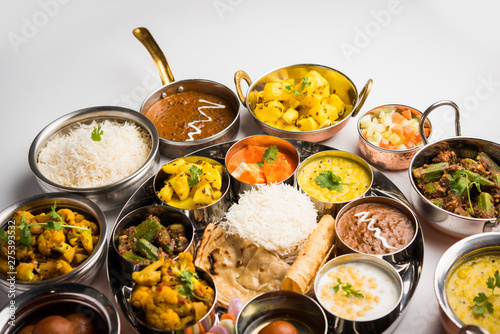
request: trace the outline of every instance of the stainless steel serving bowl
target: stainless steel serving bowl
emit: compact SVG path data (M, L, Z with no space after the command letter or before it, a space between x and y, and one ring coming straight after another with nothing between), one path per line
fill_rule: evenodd
M154 334L190 334L203 332L207 332L217 321L216 311L217 297L217 289L211 275L207 272L199 267L195 266L196 274L197 272L199 278L206 281L210 287L214 290L214 302L203 317L195 323L184 328L180 328L175 330L162 330L152 327L139 317L130 305L130 300L128 300L128 305L129 309L126 314L133 326L137 329L139 333Z
M401 201L387 197L379 196L368 196L359 198L352 201L343 207L336 216L336 231L338 225L346 211L358 205L369 203L375 203L390 206L403 213L410 221L414 229L413 237L408 244L401 249L394 252L380 255L374 255L393 265L396 269L403 268L409 263L414 255L414 242L419 231L419 223L417 218L411 209ZM343 253L358 253L365 254L347 245L337 231L336 236L337 255Z
M448 334L464 333L468 330L470 331L466 333L488 333L482 329L472 325L463 323L453 311L449 304L446 292L446 286L448 279L455 268L466 260L479 255L492 252L500 255L500 232L489 232L487 233L481 233L470 236L459 241L449 248L443 255L436 266L433 283L435 292L440 308L440 318L444 328ZM485 284L488 277L484 277Z
M362 134L360 123L363 117L369 115L377 117L384 108L391 109L409 109L414 115L421 115L422 113L416 109L404 105L396 104L388 104L371 109L361 116L358 119L357 127L359 136L358 145L360 151L367 160L376 166L389 170L400 170L408 168L412 158L420 148L420 145L413 148L401 150L393 150L379 147L371 143ZM430 123L427 119L426 123L431 130L432 135L432 128Z
M163 53L151 34L146 28L140 27L133 30L134 36L144 45L151 55L158 68L163 85L148 96L142 104L140 110L144 115L154 104L170 95L185 91L192 91L209 93L217 96L225 100L229 104L225 110L233 116L233 122L220 132L209 137L201 139L189 141L177 141L162 137L160 137L160 152L167 157L172 158L177 158L208 146L229 141L235 138L239 129L240 121L240 116L239 109L240 105L237 97L233 91L224 85L213 81L202 79L188 79L179 81L175 81L173 74Z
M280 320L287 321L292 324L302 333L326 334L328 331L328 323L325 313L319 304L312 298L295 292L278 290L264 293L254 298L245 304L242 309L237 318L236 325L236 334L249 334L256 333L267 324L273 321Z
M448 147L453 150L459 153L463 150L470 150L483 151L496 161L500 163L500 144L488 140L470 137L455 137L442 139L431 144L427 144L425 137L423 135L424 145L416 154L411 161L409 169L409 176L411 185L410 194L410 199L417 214L427 222L441 231L456 237L463 237L478 233L486 232L498 227L499 223L498 219L487 219L466 217L445 210L435 205L422 194L418 187L412 172L414 168L430 163L440 150ZM452 106L455 110L455 119L457 136L460 136L459 109L452 101L440 101L429 107L422 116L423 122L431 112L438 107L443 106ZM420 128L421 135L423 133L422 126Z
M151 121L143 115L130 109L113 106L99 106L78 110L65 115L57 119L45 127L36 137L32 143L29 152L29 165L41 188L46 192L57 192L61 191L81 195L97 203L104 212L118 207L124 204L134 191L155 173L158 167L160 157L158 152L159 142L159 138L157 130ZM57 134L62 135L66 134L81 123L85 124L89 124L93 121L101 122L99 121L112 120L122 123L127 122L133 123L145 130L151 138L151 150L147 159L141 167L130 175L119 181L99 187L85 188L79 188L63 186L52 181L42 174L38 166L38 157L41 150L46 146L47 142Z
M218 165L222 167L222 178L221 197L216 201L210 205L199 207L192 209L184 209L171 206L164 202L158 197L158 203L162 204L180 211L184 213L192 222L196 232L202 232L209 223L218 223L224 216L231 203L230 179L229 174L223 165L216 161L210 158L198 156L185 156L187 157L180 158L194 163L199 160L204 160L214 165ZM161 168L153 179L153 189L156 194L159 192L164 185L165 181L168 176ZM176 160L169 162L170 163Z
M106 234L107 230L105 216L99 207L88 199L77 195L65 193L51 193L38 195L16 202L0 212L0 227L10 232L9 223L16 212L20 210L25 210L37 215L42 212L48 213L56 201L58 208L68 208L86 216L98 225L100 230L100 238L91 255L78 266L68 273L54 278L40 281L30 281L30 282L15 280L15 291L20 293L32 289L36 290L52 283L67 282L73 282L89 284L94 280L98 273L106 258L105 252L107 243ZM0 288L7 293L12 285L12 280L6 280L12 276L0 274Z
M157 217L163 226L167 226L176 223L180 223L185 227L186 237L189 241L189 244L183 252L188 252L194 255L194 227L190 219L180 211L164 205L152 205L139 208L129 213L115 224L111 236L111 241L109 246L116 255L120 262L120 268L123 270L122 273L117 273L117 279L130 279L130 276L133 271L138 271L144 268L146 265L137 263L129 260L123 257L118 250L117 239L121 232L129 227L138 225L152 215Z
M262 75L253 82L247 73L241 70L236 72L234 79L238 96L243 105L246 106L253 118L263 131L270 135L286 138L303 140L317 142L325 140L333 136L345 126L351 117L355 117L363 105L371 89L372 81L370 78L359 94L353 82L344 74L332 68L326 66L313 64L296 64L275 69ZM330 93L335 92L343 100L345 104L350 106L339 119L337 123L327 127L312 131L289 131L276 128L264 123L255 116L254 112L257 102L255 98L255 92L264 90L265 83L274 82L291 78L300 80L309 70L315 70L325 78L330 84ZM243 92L241 85L241 80L245 80L249 86L246 95Z
M397 271L387 262L373 255L355 254L346 254L337 257L326 263L319 271L315 279L314 286L314 291L315 295L320 301L320 303L325 310L327 315L329 326L329 333L355 333L372 334L385 332L395 321L401 312L400 307L403 294L403 282ZM355 262L364 263L378 268L387 274L393 282L397 290L399 290L399 297L392 309L388 310L386 314L378 318L370 320L351 320L341 317L327 309L322 303L319 297L321 293L320 284L323 276L328 275L329 270L337 266Z
M252 145L268 147L275 144L281 152L284 152L294 159L296 164L296 168L292 174L281 182L295 187L295 174L300 162L300 157L296 148L289 142L284 139L277 137L266 135L254 135L242 139L234 143L227 152L225 158L225 166L227 167L232 157L238 152L247 146ZM239 195L246 191L256 187L262 186L262 184L250 184L239 180L229 173L231 181L231 186L233 193L235 196L235 201L237 201Z
M308 164L318 159L331 157L335 157L352 160L357 163L369 173L370 177L370 182L367 188L358 198L364 196L369 193L372 186L374 177L372 168L370 166L365 160L355 154L343 151L333 150L329 150L327 151L321 151L310 156L300 164L297 170L297 183L300 190L309 195L316 208L318 211L318 217L327 214L331 215L335 217L342 207L354 199L340 202L329 202L318 199L308 194L308 192L303 189L303 185L301 185L301 179L300 174Z
M116 334L120 333L120 323L118 314L114 305L104 294L93 287L78 283L73 283L66 282L62 283L55 283L42 286L24 293L12 300L15 302L13 311L8 301L0 312L0 332L6 334L11 334L18 333L18 330L28 325L35 324L45 317L53 315L65 316L74 313L79 313L88 316L94 325L95 333L110 334ZM8 321L13 321L15 326L10 325Z

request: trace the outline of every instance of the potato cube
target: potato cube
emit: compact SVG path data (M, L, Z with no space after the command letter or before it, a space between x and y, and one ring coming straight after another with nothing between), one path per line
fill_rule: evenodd
M264 104L262 108L256 108L254 112L255 112L256 117L260 120L264 122L275 122L281 117L284 112L284 107L282 103L278 101L271 101L264 103Z
M283 80L276 82L271 83L267 83L264 87L263 96L264 101L268 101L277 100L283 101L289 99L292 90L293 82L293 78L288 80Z
M215 200L214 192L212 188L209 184L205 184L204 186L198 188L193 197L193 201L196 206L205 206L213 203Z
M187 166L188 162L182 158L173 161L169 163L162 166L162 169L165 173L170 174L177 174L184 170Z
M330 114L335 111L335 108L327 104L321 104L315 107L314 107L309 110L309 115L313 117L319 124L320 124L326 121L325 120L329 119Z
M286 124L283 126L283 130L297 132L301 131L300 130L297 126L293 125L290 125Z
M166 182L165 183L165 184L161 189L158 194L158 196L162 201L166 203L170 201L172 198L174 191L170 183Z
M319 125L319 128L325 128L331 126L333 124L331 120L330 119L326 119L324 122Z
M312 95L299 96L296 98L300 101L301 105L303 105L309 108L312 108L320 104L323 96L315 94L310 94Z
M296 123L298 127L301 131L311 131L315 130L319 128L319 124L310 116L306 117L300 117L297 121Z
M188 176L185 172L181 172L181 173L175 176L168 181L177 195L181 201L186 199L189 195L190 191L190 187L188 183Z
M293 108L290 108L283 114L282 119L283 119L285 123L289 124L291 125L296 123L294 122L298 119L299 115L298 111L297 110Z
M211 187L220 191L222 183L222 179L220 173L211 163L204 161L200 164L203 172L200 176L200 181L198 185L202 186L205 184L210 184Z
M345 104L344 103L340 98L339 96L335 94L331 94L326 100L325 103L326 103L336 108L339 115L342 115L345 108Z

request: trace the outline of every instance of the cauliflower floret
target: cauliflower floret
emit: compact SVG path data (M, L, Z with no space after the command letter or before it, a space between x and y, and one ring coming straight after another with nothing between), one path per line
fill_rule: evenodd
M67 273L73 270L70 264L64 260L56 260L52 259L44 263L40 263L39 267L39 271L40 275L43 279L47 279L54 278Z
M37 239L38 247L39 252L46 256L49 256L52 250L62 247L67 249L64 244L66 239L65 234L64 236L63 230L51 230L45 229L42 234L41 233Z
M160 284L155 287L154 291L153 295L152 293L154 303L159 304L159 303L176 304L178 303L178 298L176 290L175 290L164 284Z
M158 283L161 279L161 272L157 270L163 265L164 261L164 257L160 257L159 260L152 263L140 271L132 273L132 279L137 283L141 285L152 286Z
M29 262L31 263L21 263L16 267L17 277L15 277L19 280L26 281L34 281L37 276L34 271L35 267L33 263Z
M147 299L152 292L150 287L146 286L140 285L136 288L135 288L132 294L131 299L131 303L134 308L139 309L145 309Z
M146 313L146 322L151 326L163 330L173 330L177 328L181 327L181 320L178 314L173 311L168 305L164 304L157 305L148 303ZM152 299L153 298L148 298L148 302Z

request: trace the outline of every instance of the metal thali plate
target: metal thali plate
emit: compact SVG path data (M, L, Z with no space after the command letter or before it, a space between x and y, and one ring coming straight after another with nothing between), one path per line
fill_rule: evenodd
M383 333L390 333L397 327L417 287L422 272L424 253L424 243L422 229L419 228L414 242L413 257L408 264L397 269L403 281L403 293L398 317ZM117 254L113 250L112 239L109 243L107 269L109 284L122 311L133 326L137 328L136 320L132 315L133 310L127 300L130 300L133 284L130 273L124 273L116 258ZM154 175L142 185L128 200L119 214L116 221L120 221L124 216L134 210L147 205L161 204L153 188ZM373 173L373 184L371 190L367 195L376 196L384 196L399 200L411 208L411 204L397 186L378 170L372 167ZM301 162L313 154L322 151L336 149L326 145L299 140L287 139L299 152ZM224 165L226 152L236 141L231 141L225 143L213 145L194 152L189 155L205 156L216 160Z

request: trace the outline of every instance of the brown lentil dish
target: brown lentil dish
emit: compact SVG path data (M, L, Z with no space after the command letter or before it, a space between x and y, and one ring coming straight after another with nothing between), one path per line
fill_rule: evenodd
M229 126L233 121L235 117L234 113L230 109L230 104L224 99L213 94L195 91L185 91L172 94L157 102L144 113L155 125L159 133L160 137L170 140L179 141L188 141L202 139L217 134Z
M407 216L397 209L391 206L377 203L363 203L352 208L346 211L339 220L337 224L337 232L342 241L351 248L358 251L366 254L379 255L393 253L403 248L410 243L415 234L416 230L412 223Z

